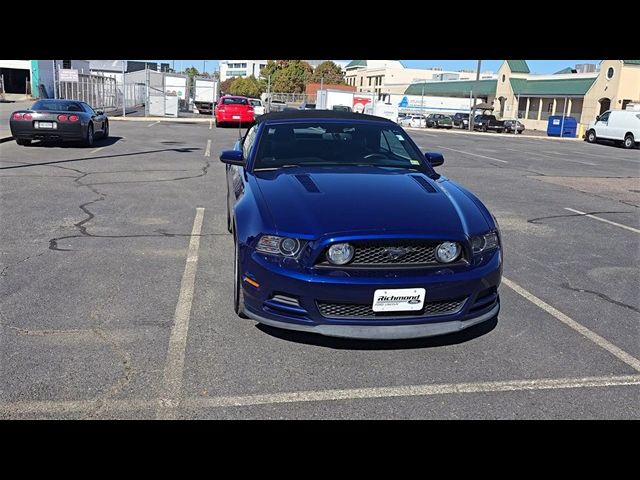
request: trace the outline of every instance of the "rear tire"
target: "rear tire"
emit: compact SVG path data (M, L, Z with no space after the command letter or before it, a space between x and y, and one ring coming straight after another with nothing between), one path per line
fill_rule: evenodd
M234 310L237 315L241 318L249 318L244 312L244 296L241 281L241 277L239 265L239 250L237 237L234 236L234 305Z
M16 143L21 146L28 146L31 144L31 140L23 139L16 139Z
M596 143L597 139L596 134L594 130L589 130L586 137L588 142L591 143Z
M629 134L625 136L623 143L624 148L629 149L634 148L635 146L635 142L634 138L632 134Z
M86 147L90 147L93 145L94 141L94 131L93 124L90 123L87 128L87 133L84 140L84 144Z
M107 139L109 136L109 124L107 120L105 120L104 128L102 136L103 139Z
M482 132L487 132L488 130L488 128L485 124L481 129Z

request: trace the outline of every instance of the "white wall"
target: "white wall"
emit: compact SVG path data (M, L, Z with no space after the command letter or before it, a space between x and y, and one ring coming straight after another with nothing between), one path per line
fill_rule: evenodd
M7 68L16 69L31 70L31 60L0 60L0 68Z

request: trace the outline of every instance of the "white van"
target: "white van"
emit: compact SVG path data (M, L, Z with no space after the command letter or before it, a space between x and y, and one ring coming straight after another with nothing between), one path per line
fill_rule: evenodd
M625 148L633 148L640 143L640 111L618 110L608 111L596 117L596 121L590 123L586 133L587 142L594 143L599 139L612 140L622 142Z

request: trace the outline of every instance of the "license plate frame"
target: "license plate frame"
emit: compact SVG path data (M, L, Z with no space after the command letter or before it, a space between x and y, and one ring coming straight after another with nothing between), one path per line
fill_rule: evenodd
M422 288L409 288L405 289L379 289L375 290L372 302L372 310L375 312L394 312L419 311L423 309L426 296L426 289Z

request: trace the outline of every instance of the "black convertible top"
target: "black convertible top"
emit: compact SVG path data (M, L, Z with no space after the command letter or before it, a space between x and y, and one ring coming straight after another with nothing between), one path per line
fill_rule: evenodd
M349 112L329 110L296 110L294 111L285 111L273 112L262 115L256 119L256 123L266 122L276 120L292 120L299 119L303 120L310 119L340 119L356 121L380 121L395 124L391 120L382 117L364 114Z

